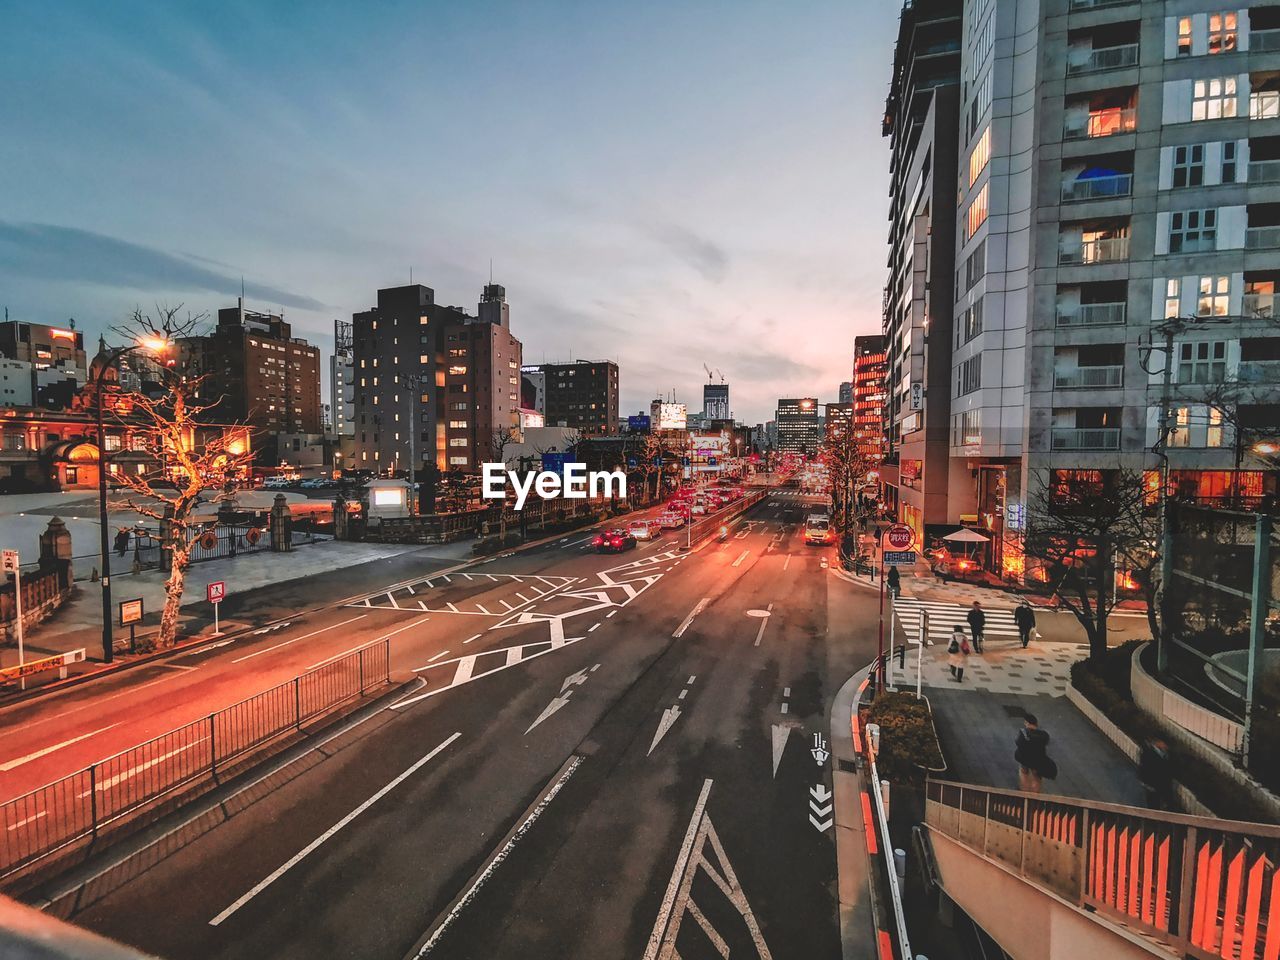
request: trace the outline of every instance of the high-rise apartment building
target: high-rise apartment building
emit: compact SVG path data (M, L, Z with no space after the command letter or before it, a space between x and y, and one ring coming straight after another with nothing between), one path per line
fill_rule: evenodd
M236 307L219 309L216 327L210 334L182 339L179 344L185 363L204 377L196 393L203 402L217 404L211 415L221 422L247 423L254 431L267 434L286 433L312 434L321 432L322 416L319 348L292 336L291 326L281 316L246 310L241 297Z
M1251 456L1251 443L1279 430L1280 329L1273 322L1280 253L1280 5L1225 10L1177 0L963 0L955 189L936 191L956 205L950 337L946 523L973 523L991 538L987 562L992 571L1017 577L1028 508L1049 491L1092 482L1121 467L1146 472L1153 494L1159 491L1157 446L1164 432L1164 364L1170 363L1170 485L1182 496L1206 502L1250 502L1273 490L1276 477ZM931 523L929 439L924 457L908 457L901 405L897 408L899 458L923 461L926 524ZM940 337L929 311L925 422L938 389L929 355ZM930 262L938 258L938 223L933 224ZM923 7L917 0L904 8L904 22ZM942 296L930 280L929 298Z
M378 290L377 306L352 316L355 393L355 430L352 467L383 472L407 471L411 461L417 471L431 463L443 471L476 471L481 463L495 459L495 437L519 430L521 344L509 331L509 311L503 287L491 283L485 287L477 318L457 307L437 305L433 289L416 285Z
M876 463L884 459L886 446L884 421L887 392L888 363L884 336L856 336L854 350L853 431L859 452Z
M816 398L784 398L777 401L775 418L776 426L776 449L779 453L811 456L815 454L821 439L819 420L819 406Z
M538 382L542 390L543 410L546 426L564 426L576 430L584 437L609 435L616 431L619 417L619 368L613 361L581 361L563 363L546 363L527 369L542 374ZM527 372L524 378L531 379Z
M925 526L947 523L950 459L948 450L958 134L960 107L962 0L919 0L903 8L894 55L893 74L881 131L890 144L890 194L889 273L883 301L884 348L887 369L883 419L885 465L881 470L883 500L923 543ZM859 426L868 432L874 425L875 401L859 400Z
M335 349L330 361L330 373L332 433L340 437L352 437L355 432L355 373L352 326L351 322L335 318Z

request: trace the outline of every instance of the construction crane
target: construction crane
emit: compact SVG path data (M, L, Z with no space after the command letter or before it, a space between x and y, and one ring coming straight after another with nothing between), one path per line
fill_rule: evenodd
M704 361L703 365L704 369L707 374L709 383L713 379L713 375L712 371Z
M717 367L716 374L719 378L721 383L725 383L725 378L722 372Z

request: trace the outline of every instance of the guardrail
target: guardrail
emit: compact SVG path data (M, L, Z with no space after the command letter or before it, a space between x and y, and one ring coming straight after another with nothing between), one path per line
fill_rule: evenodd
M926 786L926 824L987 858L1003 863L1032 883L1083 908L1140 931L1192 958L1220 957L1229 960L1273 960L1280 951L1280 827L1166 813L1116 805L929 780Z
M691 548L714 533L729 520L732 520L769 496L771 492L767 489L756 493L748 493L740 500L715 513L703 517L686 526L684 530L678 532L685 541L686 548Z
M105 832L116 832L214 788L220 775L242 764L273 741L374 688L389 683L389 641L381 639L247 699L84 768L57 781L0 804L0 878L4 878L78 842L99 839Z

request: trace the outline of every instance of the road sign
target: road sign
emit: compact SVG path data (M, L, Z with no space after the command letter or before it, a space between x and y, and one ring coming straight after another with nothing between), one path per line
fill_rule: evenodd
M214 581L207 584L207 601L218 605L225 597L226 590L224 581Z
M885 551L883 561L886 566L914 566L917 562L917 553L914 551Z
M144 616L144 606L142 598L119 601L119 609L120 625L124 626L141 622Z
M16 572L19 568L19 554L17 550L5 549L2 554L3 558L3 572Z
M911 528L904 525L895 525L889 529L885 535L886 542L891 549L902 551L908 550L914 545L914 533Z

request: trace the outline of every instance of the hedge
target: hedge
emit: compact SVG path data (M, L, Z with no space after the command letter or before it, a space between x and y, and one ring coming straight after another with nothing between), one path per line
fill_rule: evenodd
M913 693L899 691L882 693L872 703L866 718L866 722L878 724L881 729L879 741L880 752L876 759L878 774L893 783L906 784L919 787L923 784L927 768L938 769L945 765L932 722L930 709L926 700L916 698Z

